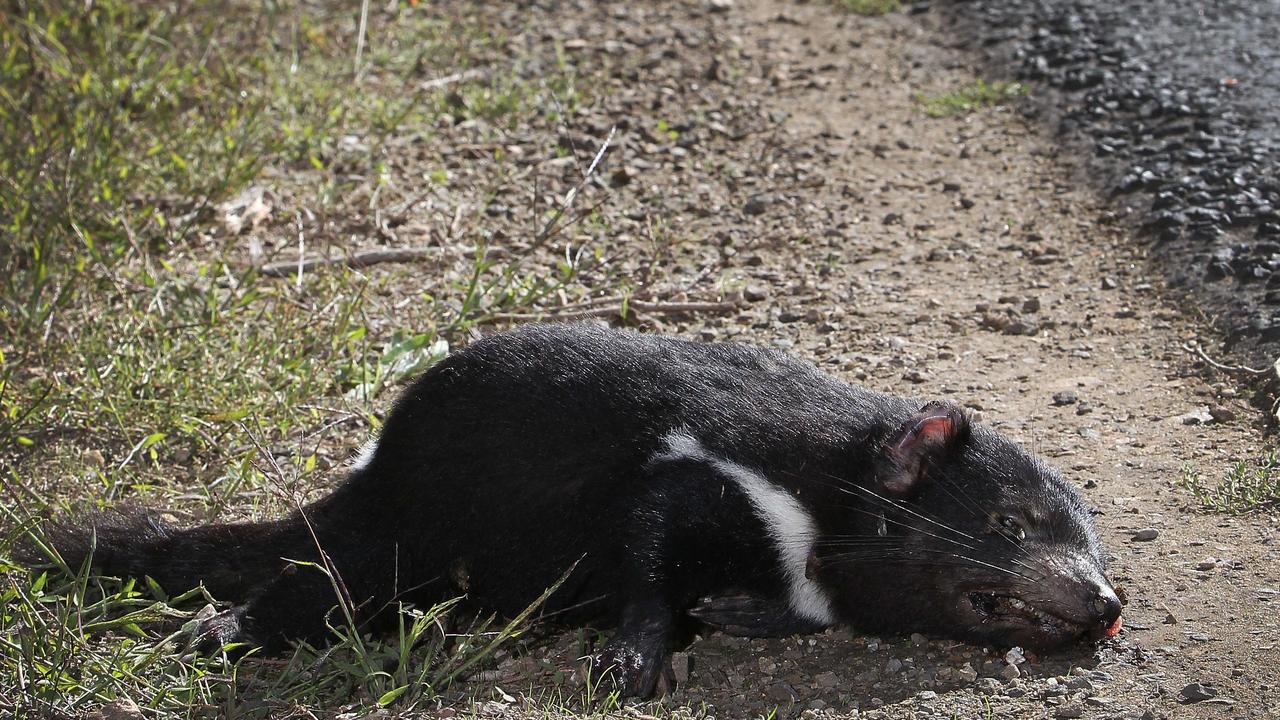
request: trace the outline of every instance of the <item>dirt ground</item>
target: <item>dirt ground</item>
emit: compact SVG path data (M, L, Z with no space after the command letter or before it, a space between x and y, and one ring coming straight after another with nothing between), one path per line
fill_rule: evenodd
M919 112L914 95L950 90L973 80L973 71L929 12L861 18L820 3L719 0L675 6L586 6L560 14L555 25L570 53L597 53L629 87L619 104L594 116L595 142L621 117L628 124L604 165L614 179L614 204L642 208L676 234L720 239L720 246L673 244L671 278L693 278L677 299L703 299L721 292L728 277L749 301L740 311L689 318L640 314L644 326L689 337L762 343L787 349L852 382L887 391L956 400L1050 460L1098 507L1097 523L1112 555L1110 575L1128 596L1123 633L1094 651L1009 661L1004 651L922 638L867 638L845 628L814 637L749 641L714 635L696 640L677 660L680 690L660 703L665 712L722 717L849 717L1275 717L1280 711L1280 552L1275 515L1217 516L1200 513L1191 494L1176 485L1185 464L1212 479L1265 448L1260 422L1228 377L1212 375L1181 347L1207 334L1168 301L1139 244L1094 196L1067 183L1069 162L1014 110L999 107L956 118L928 118ZM549 669L572 667L580 636L572 633L524 658L509 658L471 683L468 694L492 699L460 712L516 717L529 709L519 697L556 691ZM647 132L654 117L667 117L679 140ZM528 32L549 32L544 16ZM659 710L640 704L634 716Z

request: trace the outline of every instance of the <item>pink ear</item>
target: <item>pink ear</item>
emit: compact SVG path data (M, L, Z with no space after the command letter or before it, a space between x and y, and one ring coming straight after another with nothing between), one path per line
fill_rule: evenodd
M917 492L929 466L946 461L969 434L969 421L963 410L954 404L934 401L927 404L891 437L878 464L877 478L882 490L896 497L907 497Z
M894 448L894 452L903 452L916 443L926 443L930 444L945 443L954 435L956 424L953 418L946 414L937 414L920 419L908 433L904 434Z

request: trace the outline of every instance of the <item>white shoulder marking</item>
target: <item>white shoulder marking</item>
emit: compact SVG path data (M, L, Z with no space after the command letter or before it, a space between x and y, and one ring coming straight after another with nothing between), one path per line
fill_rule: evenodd
M349 467L353 470L362 470L368 467L372 461L378 445L378 437L368 441L363 445L354 459L350 462Z
M792 609L801 616L824 624L832 624L836 620L830 599L825 589L806 576L806 567L817 533L813 519L794 497L749 468L727 461L717 460L716 467L737 482L747 495L772 535L779 552L783 570L789 582L789 592Z
M779 553L780 564L789 586L789 599L792 610L804 618L825 624L834 624L836 616L826 589L806 576L808 558L817 537L815 522L798 500L754 470L740 464L709 454L699 441L682 429L666 435L666 452L655 456L654 461L668 461L682 459L701 460L709 463L719 472L735 482L745 493L769 532Z
M685 459L707 461L709 457L699 441L686 431L681 429L670 432L663 438L667 447L665 451L654 456L653 460L657 462L673 461Z

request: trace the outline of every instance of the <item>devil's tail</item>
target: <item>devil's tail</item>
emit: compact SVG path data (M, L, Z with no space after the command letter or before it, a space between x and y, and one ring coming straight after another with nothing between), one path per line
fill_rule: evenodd
M122 577L150 577L169 592L177 594L202 584L218 599L240 601L277 576L288 563L286 559L310 558L316 554L308 527L299 512L276 521L212 524L182 529L167 522L154 513L135 507L102 511L85 519L52 521L44 526L44 540L74 572L88 563L98 574ZM39 552L29 549L22 553L27 561L45 559L33 557Z

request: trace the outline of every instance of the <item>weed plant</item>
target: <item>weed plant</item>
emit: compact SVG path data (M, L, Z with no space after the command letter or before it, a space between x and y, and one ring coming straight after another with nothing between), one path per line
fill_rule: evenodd
M899 10L901 6L901 0L834 0L836 6L853 13L868 16L878 16Z
M951 91L935 94L918 94L915 99L922 112L931 117L949 117L969 114L982 108L1015 102L1027 94L1030 90L1025 84L1013 82L999 81L989 82L980 78L969 85Z
M1222 480L1213 485L1189 464L1183 465L1179 484L1193 495L1204 510L1221 513L1239 514L1280 507L1280 454L1272 452L1253 461L1242 460L1231 467Z

